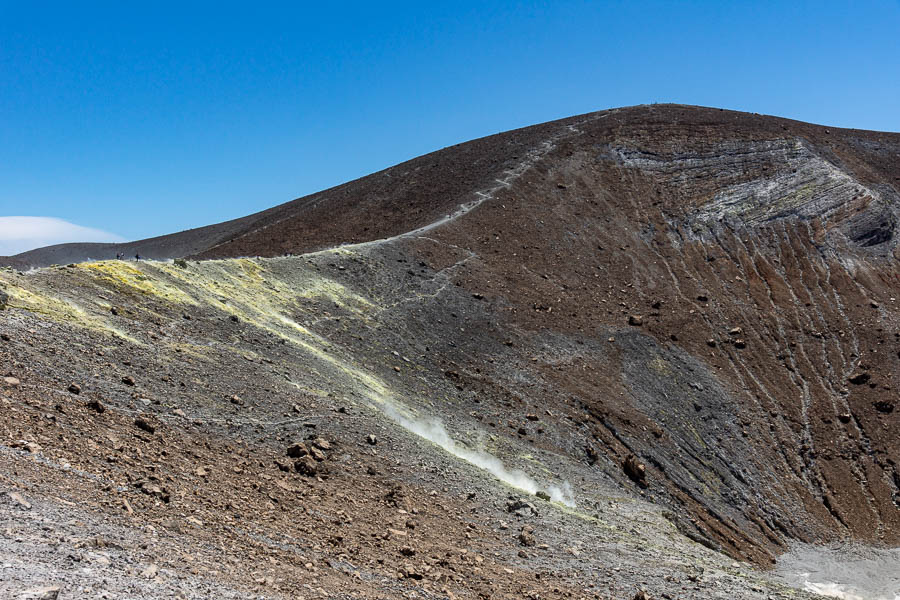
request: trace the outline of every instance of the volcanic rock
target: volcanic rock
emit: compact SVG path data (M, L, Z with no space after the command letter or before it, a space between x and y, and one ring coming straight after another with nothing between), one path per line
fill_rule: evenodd
M85 404L86 408L87 408L99 414L103 414L105 410L105 406L98 400L94 399L89 401Z
M849 377L849 382L855 385L862 385L867 383L871 380L871 375L867 372L858 372Z
M318 465L315 459L310 456L305 456L294 463L294 469L302 475L309 476L315 476L318 471Z
M142 417L139 417L134 420L134 425L139 429L151 434L155 433L155 426L146 419Z
M306 445L301 442L289 446L286 450L286 455L291 458L299 458L305 456L309 454L309 450Z
M646 468L644 464L638 461L638 459L632 454L625 459L622 466L625 473L629 478L643 488L647 487L646 476Z

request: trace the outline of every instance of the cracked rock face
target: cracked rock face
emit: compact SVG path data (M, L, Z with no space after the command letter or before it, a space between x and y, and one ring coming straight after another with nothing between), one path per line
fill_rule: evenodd
M722 228L753 228L779 221L821 221L828 230L836 229L847 239L865 248L889 243L892 248L897 216L897 193L891 190L885 194L869 188L840 167L818 153L802 137L761 141L731 141L704 146L700 152L686 152L675 149L670 153L659 154L632 147L613 147L606 151L624 165L651 174L664 185L674 187L693 198L696 209L685 214L685 227L708 241ZM721 188L710 193L707 187L711 179L721 181ZM746 181L745 174L756 175Z

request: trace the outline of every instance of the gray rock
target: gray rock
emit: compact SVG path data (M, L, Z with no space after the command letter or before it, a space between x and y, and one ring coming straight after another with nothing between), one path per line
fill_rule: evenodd
M19 596L20 600L56 600L59 598L60 590L60 586L50 586L48 587L35 588L25 591Z

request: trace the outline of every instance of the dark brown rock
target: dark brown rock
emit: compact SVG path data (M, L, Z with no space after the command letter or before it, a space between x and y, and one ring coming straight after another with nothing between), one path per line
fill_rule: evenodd
M305 444L301 443L297 443L290 446L286 449L286 455L291 458L300 458L308 455L309 451Z
M105 411L105 406L98 400L94 399L86 403L85 406L89 409L99 414L103 414Z
M887 400L880 400L873 403L873 405L877 411L887 414L892 413L895 407L894 402Z
M151 434L155 433L155 426L143 417L139 417L135 419L134 424L137 428Z
M852 375L849 379L849 383L856 385L862 385L868 383L872 376L867 372L862 372L858 372Z
M310 456L306 456L294 462L294 470L304 476L316 476L318 469L318 463Z
M626 475L633 481L643 488L647 487L646 476L646 468L644 464L638 461L638 459L633 455L629 455L623 463L623 469Z

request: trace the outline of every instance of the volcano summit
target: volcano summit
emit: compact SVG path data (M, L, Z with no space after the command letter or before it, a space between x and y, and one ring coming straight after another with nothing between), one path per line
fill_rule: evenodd
M884 549L900 545L898 403L900 348L897 227L900 214L900 134L830 128L766 116L678 105L651 105L587 114L463 143L235 221L126 244L64 244L2 259L2 391L0 496L2 591L16 594L33 587L60 586L71 594L249 598L631 598L636 597L759 598L803 596L771 575L770 567L793 548L848 543ZM142 262L112 260L119 252L155 259Z

